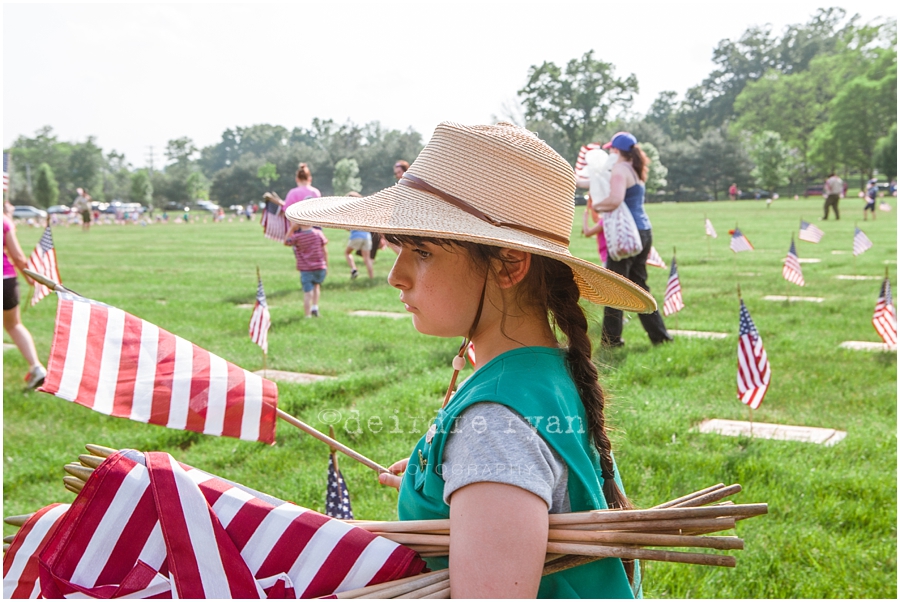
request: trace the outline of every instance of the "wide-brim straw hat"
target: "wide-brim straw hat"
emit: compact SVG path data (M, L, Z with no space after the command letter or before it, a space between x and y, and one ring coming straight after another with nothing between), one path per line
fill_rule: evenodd
M575 183L573 169L559 154L529 131L507 123L488 126L466 126L451 122L443 122L398 184L366 197L328 197L295 203L286 212L288 219L299 224L471 242L523 251L559 260L571 268L583 297L591 302L624 310L646 313L656 310L656 302L649 293L618 274L572 255L568 248L573 223Z

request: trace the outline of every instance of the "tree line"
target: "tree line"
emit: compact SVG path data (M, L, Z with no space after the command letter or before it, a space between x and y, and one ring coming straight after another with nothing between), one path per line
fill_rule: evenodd
M768 26L751 26L738 39L724 39L713 49L714 70L702 82L687 89L681 99L675 91L662 91L644 116L631 111L639 86L637 76L617 77L614 65L597 58L592 50L560 67L549 61L529 68L524 86L517 92L520 107L507 108L501 118L530 128L574 165L582 144L609 139L614 132L625 129L634 133L652 160L647 189L659 199L694 200L720 198L733 182L745 190L756 188L802 194L808 183L821 182L831 170L863 182L876 173L887 179L896 178L897 34L895 20L883 19L866 23L838 8L820 9L805 23L788 26L779 36ZM87 188L96 201L117 199L162 207L206 197L226 206L258 200L266 190L286 191L292 187L298 162L309 164L315 184L326 196L355 190L366 195L394 184L392 166L398 159L413 160L424 145L420 134L411 128L405 131L385 129L377 121L362 125L314 119L308 128L263 124L226 129L218 143L200 149L187 136L169 141L165 149L166 165L160 170L133 169L119 152L104 153L92 136L82 143L60 142L48 126L31 137L19 136L10 149L13 160L12 202L47 206L74 198L76 187Z

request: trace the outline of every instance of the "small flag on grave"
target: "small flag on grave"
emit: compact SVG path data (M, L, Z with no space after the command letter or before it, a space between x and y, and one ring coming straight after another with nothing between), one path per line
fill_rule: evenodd
M819 243L824 235L824 231L812 224L801 220L800 224L799 237L800 240L814 243Z
M805 283L796 249L795 243L792 237L791 245L783 266L783 277L788 281L799 286L805 286Z
M761 338L742 299L740 303L740 323L738 349L737 392L739 400L753 409L757 409L765 397L771 378L771 370Z
M710 219L707 218L705 221L705 225L706 235L713 238L717 238L717 233L713 226Z
M167 427L213 435L274 443L277 400L276 385L150 323L116 308L68 293L58 292L57 316L45 382L39 390L79 404L104 414Z
M856 227L853 242L853 255L857 256L872 248L873 244L863 231Z
M26 268L60 284L62 284L58 269L56 254L50 227L47 225L38 243L28 259ZM35 282L31 305L32 307L50 293L50 289L39 282Z
M346 520L351 520L354 518L351 506L348 489L341 473L337 466L337 461L334 452L329 455L325 514L330 517Z
M732 236L730 244L731 250L736 253L747 251L752 251L753 247L749 241L737 227L731 232Z
M658 252L652 245L646 261L646 265L649 266L656 267L664 269L667 267L664 261L661 257Z
M683 302L680 282L677 270L676 258L673 254L672 264L664 298L663 312L666 317L679 311L685 307Z
M267 353L267 334L271 324L271 319L262 282L258 273L258 285L256 301L249 325L249 332L251 340L262 348L263 353Z
M881 287L880 295L877 301L872 321L874 327L886 345L897 345L897 333L896 314L892 299L891 287L889 279L885 278Z

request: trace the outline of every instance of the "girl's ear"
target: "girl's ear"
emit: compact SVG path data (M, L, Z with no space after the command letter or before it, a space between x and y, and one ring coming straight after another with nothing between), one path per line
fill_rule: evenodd
M531 260L531 254L527 252L505 248L500 250L501 264L498 274L498 283L501 289L511 288L520 282L527 274L530 268Z

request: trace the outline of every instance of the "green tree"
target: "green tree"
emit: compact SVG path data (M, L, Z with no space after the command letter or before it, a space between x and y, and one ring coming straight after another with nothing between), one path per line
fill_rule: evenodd
M135 172L131 175L130 198L132 202L136 202L148 207L153 207L153 188L147 170L142 169Z
M750 155L755 165L751 173L758 187L772 191L788 183L791 170L791 157L790 150L777 132L765 131L753 137L749 149Z
M694 157L698 164L694 170L696 177L696 185L718 200L718 195L726 191L731 182L736 182L740 188L751 182L750 173L752 166L742 143L736 136L730 134L727 125L722 127L708 129L697 143L697 151Z
M645 184L647 193L653 194L661 190L667 186L667 182L666 177L668 173L668 168L661 163L659 152L653 144L648 142L641 142L640 146L650 161L647 180Z
M81 187L87 190L96 201L104 201L103 180L103 174L106 164L102 149L96 145L94 136L89 136L84 143L73 145L69 158L69 180L76 188Z
M879 172L889 179L895 179L897 175L897 124L894 123L887 135L877 141L875 149L875 166Z
M587 52L579 59L570 59L564 70L551 62L545 62L539 66L530 66L527 84L517 92L524 107L525 118L529 121L542 121L558 132L565 139L567 147L562 156L573 163L582 145L592 140L609 120L614 109L626 109L630 107L638 90L637 78L633 74L624 79L615 78L613 64L594 59L592 50Z
M177 139L169 140L164 153L170 163L182 167L187 167L198 150L191 139L187 137L182 137Z
M362 187L361 179L358 176L359 172L359 168L355 159L343 158L335 166L333 179L332 180L333 194L340 196L344 196L351 191L359 192Z
M262 182L264 187L268 190L270 183L278 178L277 168L276 165L267 161L267 162L260 166L257 171L257 176Z
M51 168L47 163L43 163L37 168L36 178L34 186L34 196L39 205L46 208L56 204L59 195L58 184Z

